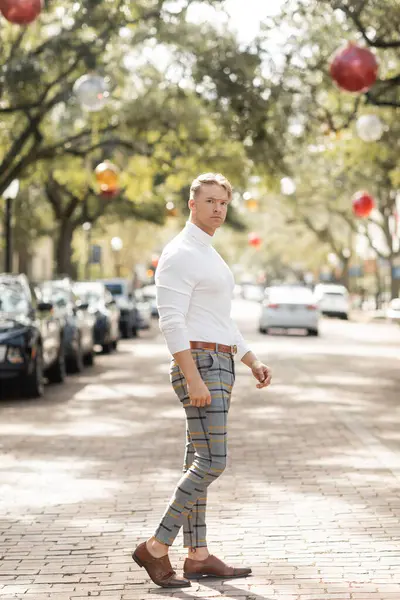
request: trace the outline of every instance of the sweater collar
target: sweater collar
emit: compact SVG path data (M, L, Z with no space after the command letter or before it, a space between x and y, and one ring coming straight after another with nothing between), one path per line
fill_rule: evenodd
M192 222L188 221L187 220L184 230L183 230L186 235L189 235L204 245L209 246L211 245L214 237L208 234Z

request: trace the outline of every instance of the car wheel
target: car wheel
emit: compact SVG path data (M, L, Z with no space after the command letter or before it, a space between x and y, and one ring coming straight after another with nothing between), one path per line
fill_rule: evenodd
M41 347L39 346L34 360L33 371L29 374L24 377L23 382L23 393L25 397L34 399L42 397L44 393L44 386L43 363L43 356Z
M113 346L112 342L107 342L102 345L102 352L105 354L109 354L112 352Z
M68 360L67 363L68 372L73 373L82 373L84 366L83 354L80 337L77 344L77 349L75 355Z
M112 347L113 350L117 350L118 342L117 338L116 340L115 340L111 343Z
M127 339L130 337L130 328L128 323L125 323L121 328L121 334L122 338Z
M267 334L268 330L264 327L260 326L259 329L259 333L263 334Z
M133 338L136 338L138 335L138 331L137 327L133 326L131 330L131 334Z
M83 362L85 366L93 366L94 364L95 356L95 352L93 348L92 349L92 350L83 357Z
M319 334L319 333L318 329L309 329L308 331L308 335L311 336L318 336Z
M63 344L63 340L61 340L60 346L57 358L54 364L47 370L46 375L50 383L61 383L65 380L66 372L66 364L64 351Z

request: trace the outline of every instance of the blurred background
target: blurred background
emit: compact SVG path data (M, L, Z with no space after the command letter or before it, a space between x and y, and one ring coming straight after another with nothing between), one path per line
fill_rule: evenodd
M290 0L267 3L256 0L140 0L133 2L121 0L0 0L0 37L2 52L0 75L0 206L2 227L1 264L6 272L25 273L34 283L66 275L74 280L124 277L136 288L153 283L154 270L164 244L180 230L188 217L187 200L190 181L202 171L220 171L232 181L235 191L227 225L217 234L215 246L235 272L237 283L264 287L278 283L340 283L348 289L353 308L382 311L399 295L400 279L399 109L400 103L400 13L397 0Z

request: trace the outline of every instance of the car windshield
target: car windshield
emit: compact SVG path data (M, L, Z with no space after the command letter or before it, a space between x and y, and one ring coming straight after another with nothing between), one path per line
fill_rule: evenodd
M74 292L81 302L90 306L96 305L100 304L104 302L104 298L101 290L102 289L96 286L76 285L74 287Z
M46 302L50 302L59 307L64 307L68 304L69 300L69 293L65 288L54 285L44 285L41 289L42 299Z
M82 303L90 305L96 305L102 302L102 296L98 293L95 292L97 291L81 291L77 290L76 293Z
M6 283L0 282L0 312L7 313L27 313L30 307L29 302L20 285L18 284Z
M107 282L106 287L113 296L122 295L124 294L124 288L122 284L112 283L108 283Z

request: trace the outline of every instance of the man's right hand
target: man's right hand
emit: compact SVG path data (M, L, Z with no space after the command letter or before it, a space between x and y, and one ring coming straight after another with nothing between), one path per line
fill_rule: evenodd
M188 392L190 400L191 405L197 407L203 407L211 404L211 395L209 390L207 386L201 378L195 380L189 384L187 384Z

